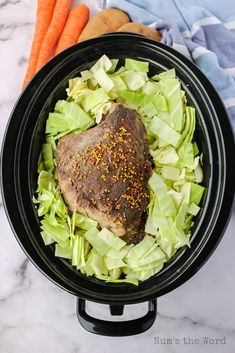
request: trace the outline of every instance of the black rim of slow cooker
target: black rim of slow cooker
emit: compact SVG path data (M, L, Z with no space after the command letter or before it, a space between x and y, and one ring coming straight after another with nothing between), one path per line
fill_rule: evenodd
M67 50L49 62L34 78L20 97L14 109L6 131L2 151L2 188L4 199L4 203L10 223L19 242L27 254L38 268L51 280L63 288L78 296L101 302L116 302L125 301L125 303L143 301L163 294L182 284L197 271L210 255L221 237L231 209L233 194L233 168L229 174L228 170L232 166L231 151L234 145L233 138L225 110L218 96L211 85L194 65L174 50L156 42L131 35L115 34L81 43ZM62 275L55 266L53 267L48 262L44 252L35 252L34 246L24 237L25 233L31 234L28 216L22 211L28 206L32 208L32 203L26 206L22 201L20 181L23 177L19 175L20 169L18 163L21 149L23 145L22 137L25 126L19 125L20 131L13 132L12 124L16 122L18 116L25 114L20 108L21 102L26 100L26 94L30 107L36 93L38 97L38 89L47 75L47 82L67 59L76 54L78 50L104 43L108 45L114 40L114 35L116 39L126 43L131 39L131 43L153 48L160 51L180 62L194 77L199 83L203 81L202 89L206 89L208 94L206 96L210 109L214 109L212 104L216 105L216 115L220 114L220 121L224 118L223 125L216 127L221 134L219 143L221 148L221 157L224 161L224 169L219 177L222 188L217 199L218 206L213 227L213 232L216 236L210 236L202 248L196 253L187 248L187 256L188 260L179 267L179 262L177 262L177 272L173 271L169 277L165 279L165 284L156 290L155 278L146 281L137 288L128 285L110 284L100 283L100 280L89 281L89 289L82 286L75 286L72 279L68 279L67 275ZM10 141L16 142L17 149L16 154L12 153L14 149ZM145 282L148 283L144 291L140 291L141 287ZM25 179L27 179L27 167L25 167ZM226 136L225 146L222 142ZM24 101L24 109L28 105ZM105 288L105 292L102 292L101 288ZM228 152L230 144L230 156Z

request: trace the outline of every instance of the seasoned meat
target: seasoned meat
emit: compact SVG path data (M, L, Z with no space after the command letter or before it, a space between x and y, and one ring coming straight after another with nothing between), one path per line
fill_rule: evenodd
M67 136L60 139L56 152L57 172L59 185L65 201L71 211L76 211L98 221L101 227L106 227L119 236L125 236L125 240L131 240L138 235L138 230L141 226L142 215L149 202L149 194L147 183L151 169L151 164L148 159L148 147L145 127L141 121L138 113L120 104L113 104L111 111L99 125L79 134Z

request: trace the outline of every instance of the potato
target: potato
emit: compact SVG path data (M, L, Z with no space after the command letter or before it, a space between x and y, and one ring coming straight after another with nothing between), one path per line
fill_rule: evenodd
M118 9L110 8L108 8L98 13L88 21L88 22L81 34L78 40L78 42L80 42L88 39L93 38L105 33L117 31L120 27L130 22L128 15L124 12Z
M160 41L162 37L161 35L156 29L150 28L140 23L136 22L131 22L123 25L123 26L118 29L118 32L131 32L140 34L145 36L151 39L155 40Z

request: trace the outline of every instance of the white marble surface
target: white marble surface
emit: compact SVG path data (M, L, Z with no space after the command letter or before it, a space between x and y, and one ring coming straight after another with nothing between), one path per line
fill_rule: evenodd
M138 336L123 338L110 338L92 335L83 330L77 321L75 313L75 298L58 288L49 281L29 262L16 241L7 222L2 205L0 212L0 353L39 353L43 352L52 353L86 353L91 352L104 353L125 351L139 353L145 351L151 352L171 353L179 352L230 353L235 352L235 307L234 303L235 291L235 241L234 237L235 227L235 211L222 241L212 257L196 275L181 287L159 299L158 319L152 328L147 332ZM5 126L10 112L19 93L24 74L34 27L34 19L36 0L0 0L0 141L1 143ZM89 307L94 315L107 314L107 309L93 304ZM132 306L128 311L128 315L132 316L137 313L143 313L145 306L141 305L137 308ZM203 337L208 337L212 339L221 338L221 342L217 344L203 344ZM90 0L89 4L93 5L98 2ZM193 344L189 339L199 339ZM166 339L172 340L167 343Z

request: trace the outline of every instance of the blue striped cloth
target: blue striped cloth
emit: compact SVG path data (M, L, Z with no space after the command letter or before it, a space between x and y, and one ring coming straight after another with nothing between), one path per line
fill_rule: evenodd
M132 21L140 22L154 27L160 31L163 37L162 42L174 48L197 64L212 83L219 93L227 109L232 125L235 131L235 11L234 0L129 0L108 0L106 6L119 8L128 13Z

